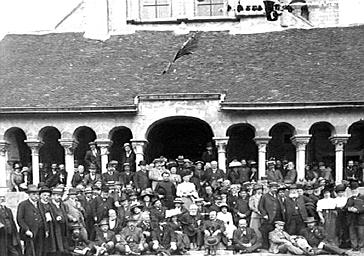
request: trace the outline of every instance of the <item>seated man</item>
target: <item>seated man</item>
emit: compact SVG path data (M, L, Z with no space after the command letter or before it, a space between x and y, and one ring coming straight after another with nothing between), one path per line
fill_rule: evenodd
M275 221L275 229L269 233L269 241L270 245L269 252L274 254L283 253L289 252L297 255L304 254L304 251L298 247L293 244L294 242L293 237L291 237L288 233L284 231L284 227L285 223L282 221Z
M67 237L68 241L68 245L67 250L73 255L79 255L90 256L95 254L96 253L96 249L92 244L90 241L84 239L82 235L81 234L81 226L78 224L72 224L74 225L70 226L71 231L71 235Z
M97 232L95 242L96 245L99 253L99 255L109 254L113 254L115 247L115 234L114 232L109 230L109 223L107 219L103 219L99 224L100 230Z
M204 240L205 244L206 254L211 255L216 255L216 253L217 247L220 242L222 237L225 230L225 226L223 221L217 219L217 215L216 211L211 211L209 215L209 220L205 221L204 226L203 224L204 236Z
M300 234L304 237L305 237L309 244L309 245L313 247L316 254L327 253L325 252L341 255L347 255L347 253L343 250L333 244L328 242L326 238L325 232L323 227L316 226L316 220L312 217L308 217L305 221L305 222L307 226L306 228L302 229Z
M255 233L254 229L247 227L247 223L246 219L240 219L238 223L238 229L235 230L233 234L233 244L234 252L241 253L251 253L258 250L258 249L262 245L258 242L256 233Z
M117 243L115 247L117 251L118 251L123 254L134 255L140 255L148 246L149 245L145 244L145 240L142 229L136 226L137 222L133 219L129 219L126 227L124 227L120 233L116 235L116 239Z

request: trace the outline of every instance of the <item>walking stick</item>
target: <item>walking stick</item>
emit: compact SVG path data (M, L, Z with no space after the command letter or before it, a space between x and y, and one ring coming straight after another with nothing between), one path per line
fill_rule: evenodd
M36 256L35 251L34 242L32 238L30 238L30 245L32 252L32 256Z

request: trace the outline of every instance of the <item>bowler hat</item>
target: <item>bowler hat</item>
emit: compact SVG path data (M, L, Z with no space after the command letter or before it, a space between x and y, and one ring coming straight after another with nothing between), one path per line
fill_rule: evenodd
M140 195L140 197L143 197L148 195L149 196L153 196L154 195L152 189L150 188L146 188L148 189L143 190Z
M91 147L91 145L95 145L97 144L93 141L92 141L88 143Z
M124 143L123 147L125 148L126 147L131 147L130 143Z
M147 164L145 160L141 160L138 165L141 166L146 166Z
M359 183L355 181L354 181L350 183L350 189L353 190L358 188L359 187Z
M106 219L102 219L99 224L99 226L106 225L108 225L108 219L104 218Z
M46 193L52 193L51 189L46 186L44 186L40 188L39 193L39 194Z
M85 194L92 193L93 192L91 187L89 186L87 187L86 187L84 192Z
M52 189L52 194L57 194L60 195L58 194L62 195L64 193L64 189L62 188L56 187Z
M336 193L340 192L344 192L346 190L346 186L343 184L338 184L335 188L335 192L338 192Z
M307 223L311 223L316 222L315 218L313 217L307 217L305 221L303 222Z
M224 207L227 207L225 208L229 209L229 206L225 203L221 203L219 206L220 209Z
M271 182L267 185L270 187L279 187L279 184L276 182Z
M130 206L130 211L132 211L136 208L138 208L142 209L143 207L143 205L138 202L139 203L135 203Z
M282 221L275 221L274 224L282 226L286 223Z

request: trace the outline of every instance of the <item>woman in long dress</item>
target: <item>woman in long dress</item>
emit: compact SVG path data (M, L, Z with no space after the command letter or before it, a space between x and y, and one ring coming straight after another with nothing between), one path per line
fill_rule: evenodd
M260 230L261 222L262 221L260 212L259 211L258 207L260 199L263 193L263 186L259 184L255 184L253 188L253 194L249 199L249 206L252 212L251 215L250 224L250 228L254 229L255 232L259 241L262 237Z
M228 245L230 245L233 237L233 233L236 228L236 227L233 222L233 218L231 212L228 211L228 205L224 203L223 203L221 204L220 205L220 212L217 213L217 219L218 219L224 222L225 226L225 234L229 241L228 240Z

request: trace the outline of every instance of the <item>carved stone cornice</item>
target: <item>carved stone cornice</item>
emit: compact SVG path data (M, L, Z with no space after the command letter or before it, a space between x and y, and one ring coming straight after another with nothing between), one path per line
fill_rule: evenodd
M24 141L30 148L33 156L35 156L39 155L39 150L42 146L43 144L44 143L39 140L35 139L29 139Z
M348 140L351 136L350 134L339 134L329 137L329 139L335 146L335 151L342 151L344 150L344 146Z

